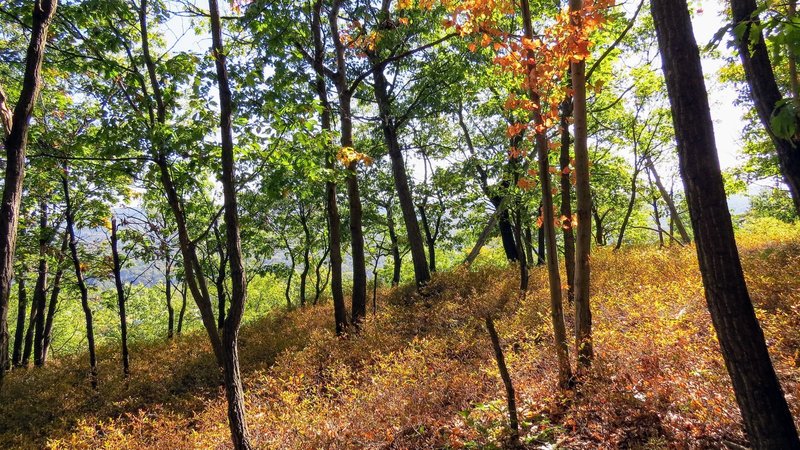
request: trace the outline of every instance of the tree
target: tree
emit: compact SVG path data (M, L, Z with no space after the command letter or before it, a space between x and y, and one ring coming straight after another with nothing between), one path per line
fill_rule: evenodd
M8 308L11 280L12 276L23 181L25 174L25 162L30 118L41 87L41 75L48 30L58 4L58 0L35 0L33 11L33 23L30 40L26 56L26 63L23 83L19 98L12 112L7 103L6 95L0 86L0 116L2 120L5 138L3 142L6 153L6 165L2 203L0 207L0 379L8 366Z
M800 448L800 442L795 425L771 362L768 350L747 289L735 240L718 159L712 122L698 48L694 37L686 0L652 0L651 5L672 112L680 166L696 242L696 248L708 306L749 439L754 448L774 448L793 449Z

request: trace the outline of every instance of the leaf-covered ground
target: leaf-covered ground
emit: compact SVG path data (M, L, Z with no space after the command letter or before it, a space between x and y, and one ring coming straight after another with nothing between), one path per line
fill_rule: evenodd
M532 270L531 289L523 299L518 292L515 268L484 267L439 274L421 296L408 287L379 293L377 312L360 335L341 340L333 336L330 305L276 313L242 330L241 344L250 431L257 448L282 449L364 448L500 448L506 437L503 390L481 316L488 308L503 307L496 320L524 420L523 439L530 448L720 448L733 444L746 445L738 412L705 306L693 248L637 247L615 253L601 248L593 254L593 308L597 357L592 374L572 391L560 394L555 388L555 370L544 269ZM116 449L200 449L229 448L225 400L203 334L183 336L173 342L132 350L132 380L124 383L114 347L100 352L100 390L94 393L87 384L84 356L56 361L44 370L14 371L0 391L0 448ZM776 233L753 230L739 238L748 283L778 372L796 418L800 416L800 352L800 233L796 227Z

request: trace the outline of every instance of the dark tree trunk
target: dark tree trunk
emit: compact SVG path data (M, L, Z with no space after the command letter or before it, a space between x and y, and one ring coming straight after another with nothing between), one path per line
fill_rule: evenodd
M164 143L156 134L151 134L150 138L154 150L154 158L159 170L159 177L169 206L174 216L184 268L184 280L198 307L204 327L208 335L218 366L223 367L223 357L222 342L214 315L212 302L204 274L197 255L194 242L190 239L182 202L179 196L171 174ZM145 103L149 109L152 129L156 127L155 119L159 126L166 126L166 117L167 113L154 61L150 54L147 21L148 0L140 0L139 23L143 56L156 105L155 118L153 113L149 94L143 79L141 83L143 97L147 99Z
M347 168L349 173L346 182L350 215L351 249L353 268L353 284L351 313L352 317L351 322L357 329L366 316L367 288L367 280L363 230L363 215L356 170L358 161L353 161ZM352 92L353 86L348 86L347 67L345 56L346 50L340 39L333 39L335 49L337 70L333 78L339 100L339 115L341 131L340 143L343 148L353 148L351 105ZM329 16L329 23L332 36L339 36L338 15L341 0L334 0Z
M32 301L30 305L30 310L27 329L25 333L24 346L22 357L21 365L26 368L30 366L30 361L33 350L34 331L38 313L37 305L35 301Z
M46 364L50 346L52 342L52 335L53 323L57 307L61 286L61 282L64 272L63 262L68 249L69 236L66 231L63 235L62 244L57 259L57 270L54 276L47 311L44 330L44 339L42 353L42 365Z
M219 261L217 272L217 276L214 282L217 295L217 302L218 306L217 313L217 326L221 331L225 323L226 311L226 277L227 255L223 247L223 241L218 228L216 221L213 227L217 245L217 250Z
M36 313L34 340L34 366L41 367L44 363L45 321L46 323L45 311L47 304L48 262L47 255L47 251L52 235L48 227L48 222L47 205L45 201L40 202L39 259L37 281L34 292L33 301L36 306L37 315Z
M311 213L306 209L304 205L301 205L302 209L300 219L301 225L304 231L303 258L303 268L300 275L300 306L305 308L307 299L307 281L311 263L310 254L312 242L311 232L308 225L308 216Z
M381 121L381 127L392 165L392 172L395 186L409 242L417 285L422 285L430 281L430 269L426 260L422 235L416 215L404 160L397 133L399 125L393 116L387 81L384 74L382 65L375 54L368 54L372 67L372 74L374 82L374 94L379 110Z
M796 211L800 214L800 136L796 133L792 139L786 139L778 136L771 130L770 119L783 100L769 58L769 54L761 29L761 24L757 14L757 4L755 0L731 0L731 8L734 27L741 31L741 39L737 40L737 45L752 99L759 117L776 148L780 170L791 194ZM796 121L796 125L800 128L800 121Z
M331 297L333 297L333 314L336 325L336 334L341 336L347 329L347 309L344 303L344 292L342 286L342 223L336 198L336 183L332 180L327 180L325 184L325 206L327 213L328 237L328 243L330 250ZM322 109L320 116L323 131L332 131L331 120L331 107L328 97L328 88L325 82L325 45L322 39L322 0L317 0L314 4L312 18L311 31L314 41L314 69L316 76L314 83ZM336 151L332 142L325 156L325 168L333 173L336 156Z
M673 225L679 232L683 244L689 244L691 239L686 229L674 203L672 196L666 190L655 168L655 166L650 155L645 155L645 161L650 174L652 175L655 183L660 193L668 208Z
M507 368L499 337L491 317L487 315L485 321L486 325L492 344L498 369L506 391L507 405L509 418L510 438L510 442L513 449L519 446L519 427L518 414L516 404L515 392L510 375Z
M319 259L315 266L315 283L313 304L317 305L321 296L323 292L327 287L330 273L330 270L327 271L325 276L324 281L321 275L322 268L328 255L330 251L330 247L326 246L323 253Z
M520 282L519 287L520 291L525 292L528 290L529 280L529 275L526 254L523 247L525 242L522 238L522 214L523 206L521 201L517 198L515 212L515 219L514 234L517 245L517 251L519 264Z
M545 249L545 233L543 227L539 227L537 231L537 266L544 265L546 260Z
M329 180L325 182L327 220L330 257L331 291L334 307L334 316L337 335L342 335L347 327L347 314L343 292L342 269L341 230L341 220L337 202L337 186L334 181ZM325 48L323 41L321 19L322 0L314 2L311 28L314 45L314 69L316 73L315 86L322 108L321 115L321 125L323 130L332 131L331 119L332 115L325 78L325 68L324 64ZM335 158L335 151L333 143L330 143L330 147L325 157L325 167L332 172L334 168Z
M542 197L542 215L543 221L542 228L544 235L549 288L552 324L554 332L554 346L558 361L558 384L560 388L568 388L572 383L572 372L569 357L569 349L564 321L562 300L561 283L559 271L554 222L553 205L551 182L549 174L548 145L546 136L542 133L536 133L535 140ZM525 38L534 39L528 0L521 0L521 5ZM541 105L539 94L531 88L531 81L527 79L529 100L535 105ZM533 122L538 126L543 126L543 119L538 108L533 108Z
M393 274L391 284L393 287L399 285L401 276L401 271L402 259L399 248L398 237L395 230L395 226L391 203L386 208L387 223L391 246L391 253L393 260Z
M632 212L634 208L637 194L637 181L639 173L638 166L634 170L631 181L631 193L627 207L619 233L616 245L615 244L614 250L618 250L621 248L625 232L627 228ZM638 164L638 160L637 162L634 164Z
M184 289L180 290L181 296L181 307L179 311L177 326L176 332L179 336L182 333L185 315L187 304L187 291L188 289L186 285L186 281L184 280L183 284L183 288Z
M113 272L117 296L118 308L120 323L123 374L126 379L130 376L129 356L127 332L126 297L121 274L121 267L122 263L120 259L118 245L118 227L116 218L112 218L111 223L111 243L113 266Z
M22 367L22 357L24 342L25 328L26 314L28 306L27 303L27 293L25 285L25 269L23 268L17 276L18 296L18 303L17 320L15 332L12 356L12 363L14 367Z
M9 343L8 320L9 300L15 253L23 183L25 171L26 150L30 118L41 87L41 73L47 38L48 29L58 4L57 0L36 0L34 4L29 44L26 55L24 77L19 98L11 115L10 123L4 120L5 135L4 144L6 155L2 203L0 207L0 379L9 367L8 348Z
M90 381L93 388L97 389L97 363L96 358L92 312L89 303L88 294L88 290L83 277L83 271L77 248L77 242L74 227L74 218L67 176L69 174L65 165L63 169L62 184L65 201L66 230L69 235L69 249L76 277L76 281L81 297L81 303L85 318L90 368Z
M586 60L572 61L570 67L573 91L573 109L575 142L574 147L575 156L576 198L578 228L575 244L574 288L576 353L577 357L577 371L580 376L590 365L593 358L592 323L590 301L590 261L591 239L591 200L587 127L586 94ZM583 27L579 14L583 7L583 0L569 0L572 25L579 29Z
M435 244L436 238L432 232L424 204L419 206L420 216L423 226L423 228L428 249L428 263L430 272L433 273L437 271L436 266L436 257Z
M226 64L226 56L223 46L219 9L217 0L209 0L209 8L211 19L212 51L215 61L220 104L221 156L222 174L220 181L223 187L225 231L231 283L230 311L225 321L222 332L223 368L228 408L228 417L233 442L235 450L248 450L252 448L248 433L243 392L238 355L238 335L246 301L246 277L241 246L239 218L237 200L234 149L232 126L232 114L233 108Z
M565 270L567 281L567 295L569 303L572 304L574 299L575 277L575 239L572 222L571 192L572 188L570 180L570 144L569 123L568 119L572 112L572 99L568 98L563 101L561 105L561 114L560 118L561 136L560 156L559 161L561 172L560 177L561 199L561 213L564 218L562 224L562 228L564 243L564 254Z
M173 289L172 291L171 268L172 262L168 255L165 270L165 289L166 303L168 315L168 323L167 338L171 340L174 336L174 328L175 314L172 299Z
M652 0L651 5L671 105L681 173L684 185L708 307L751 445L758 449L799 449L800 443L794 422L772 364L761 328L756 317L746 285L737 249L718 158L699 52L693 33L686 0Z

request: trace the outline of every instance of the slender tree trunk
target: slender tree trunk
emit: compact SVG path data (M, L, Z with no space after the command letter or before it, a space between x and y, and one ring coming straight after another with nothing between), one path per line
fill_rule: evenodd
M399 285L401 276L401 271L402 259L399 248L399 240L395 230L395 226L392 209L392 205L388 204L386 208L387 223L391 246L391 252L393 260L393 274L391 284L394 287Z
M545 233L543 227L539 227L537 231L537 266L541 266L545 264L546 260L545 247Z
M52 339L52 332L54 319L57 308L58 299L61 287L61 282L64 272L63 262L68 249L69 236L67 232L63 233L62 244L57 259L57 270L54 276L47 311L44 330L43 334L44 338L42 353L42 365L46 364Z
M180 291L181 295L181 307L179 311L177 326L177 333L179 336L182 332L185 315L187 304L187 291L188 289L186 285L186 281L184 279L183 283L184 285L182 290Z
M127 333L126 298L121 273L121 262L118 247L118 226L116 218L112 218L111 223L111 243L113 266L113 272L117 296L119 317L120 319L121 343L123 374L126 379L130 376L129 355Z
M572 98L567 98L562 102L561 107L560 125L561 129L561 142L559 163L561 171L560 177L561 197L561 213L563 217L562 228L564 244L564 258L568 289L567 296L570 304L574 302L575 276L575 238L573 228L571 197L572 186L570 179L570 149L569 118L572 112Z
M507 406L509 418L510 440L512 448L516 448L520 445L519 438L519 425L515 391L513 385L505 360L497 331L496 331L492 317L487 315L485 321L486 325L492 344L498 369L506 391Z
M327 180L325 184L327 221L330 257L331 291L334 308L334 316L337 335L341 335L347 330L347 314L343 292L342 268L341 231L341 220L337 202L337 184L331 180ZM323 4L323 0L316 0L313 6L312 22L311 27L314 45L314 69L316 73L315 88L322 108L321 115L321 126L324 131L332 131L331 119L332 113L325 78L325 69L324 65L325 49L322 30L321 11ZM335 150L332 141L325 156L325 168L333 172L335 164Z
M310 213L306 211L302 211L300 220L304 231L303 265L303 269L300 275L300 306L305 308L307 299L307 280L311 264L310 253L312 242L311 232L308 226L308 217L305 215Z
M650 155L645 155L645 161L647 165L647 168L652 176L661 196L667 205L671 217L680 235L683 244L688 244L692 241L688 233L678 212L671 195L666 190L657 172L654 164Z
M68 176L67 166L63 167L64 174L61 178L65 201L66 230L69 235L69 249L76 277L76 281L81 297L81 303L85 318L90 368L90 381L93 388L97 390L97 363L96 359L94 335L92 311L89 303L88 294L88 290L83 277L83 271L77 248L77 241L74 229L74 219L67 176Z
M542 202L543 229L546 246L546 260L548 275L551 309L551 316L554 333L554 345L558 360L558 383L561 388L568 388L572 383L572 372L569 357L569 349L564 321L562 300L561 283L559 271L554 222L552 191L549 169L547 137L542 133L536 133L535 140L535 145L538 157ZM521 0L521 5L525 38L534 39L528 0ZM529 98L534 105L541 105L540 97L532 88L530 80L527 80ZM533 108L533 115L534 123L538 126L543 126L543 120L539 108Z
M618 250L621 248L625 232L627 228L632 212L634 208L637 195L637 180L639 173L639 169L635 168L631 180L631 193L627 207L619 233L616 245L615 244L614 250Z
M223 187L224 211L227 251L230 269L231 289L230 310L222 331L222 338L224 361L224 375L228 408L228 417L233 442L235 450L248 450L252 448L248 433L243 392L238 355L238 334L245 307L246 297L246 276L241 247L239 218L237 201L234 147L232 131L232 98L228 80L225 52L223 48L221 25L217 0L209 0L209 8L211 19L212 51L215 61L220 103L221 152L222 174L220 181Z
M165 289L166 303L168 315L168 322L167 339L173 339L174 335L174 329L175 313L172 301L172 296L173 292L172 288L171 271L171 266L172 262L168 255L165 267Z
M222 342L214 315L212 302L204 274L197 255L194 242L190 239L182 202L178 194L170 171L170 167L165 150L165 144L156 134L151 134L150 138L155 152L154 158L159 170L159 175L169 207L174 216L184 268L184 278L187 286L198 307L204 327L207 332L217 362L220 367L224 367ZM142 48L142 53L156 105L156 119L160 126L166 127L166 109L154 61L150 54L147 21L148 0L140 0L139 17L139 24ZM142 96L149 99L149 94L143 80L142 82ZM151 123L153 119L152 109L150 109ZM151 124L152 128L156 126L155 122ZM151 102L147 100L148 108Z
M777 136L772 130L770 121L783 99L777 84L761 28L761 24L757 14L757 4L755 0L731 0L731 5L733 24L742 37L736 41L752 99L762 124L771 138L777 152L780 170L791 194L796 211L800 213L800 143L800 136L796 133L794 137L789 139ZM796 121L796 125L800 127L800 121Z
M418 208L420 212L420 218L423 225L423 228L428 249L428 259L429 269L431 273L435 273L437 271L436 264L436 257L435 242L436 240L432 232L425 208L423 205L419 205Z
M693 33L686 0L652 0L651 5L672 111L680 168L696 243L699 264L709 310L751 445L757 449L799 449L800 445L796 427L772 364L761 328L756 317L746 285L736 244L721 173L699 52Z
M522 238L522 215L523 205L518 197L516 201L514 234L517 245L517 251L519 264L520 280L519 288L521 292L527 292L529 283L529 275L526 254L523 247L525 242Z
M665 246L664 242L663 231L661 223L660 214L657 202L658 197L653 197L651 202L653 209L653 216L659 241L659 248L663 248Z
M393 179L404 221L411 252L417 286L422 285L430 281L430 269L426 260L422 235L416 215L404 160L397 133L399 126L392 114L392 107L388 89L388 84L383 71L383 67L375 54L368 54L373 67L372 72L374 83L374 94L379 110L384 140L387 146L392 166Z
M525 248L526 257L526 261L530 264L535 260L534 256L535 252L533 248L533 237L531 225L527 224L525 227L523 239Z
M30 303L30 310L27 329L25 333L24 346L22 357L21 365L26 368L30 366L30 361L33 350L34 331L38 314L37 304L36 304L35 300Z
M217 326L221 331L224 325L226 314L226 287L225 283L226 279L226 274L227 256L223 246L222 239L220 235L218 227L215 220L214 227L214 232L217 244L217 250L219 261L217 272L217 276L214 282L217 295L217 302L218 306L217 313Z
M348 173L346 182L350 215L351 249L353 268L353 284L351 313L353 325L358 328L366 316L367 282L363 229L363 215L356 170L358 161L354 161L347 167ZM347 78L346 49L340 39L333 38L337 69L334 81L339 100L339 114L341 133L340 143L343 148L353 148L351 105L352 91ZM333 5L329 13L329 25L332 36L339 36L338 19L338 13L342 0L334 0Z
M0 206L0 380L9 366L8 349L9 343L8 320L9 300L13 270L23 182L25 173L26 150L30 118L41 88L41 73L49 26L58 4L57 0L36 0L34 4L30 40L25 59L25 69L21 91L10 120L3 119L5 132L4 144L6 155L2 202Z
M575 142L574 147L575 157L576 195L578 229L576 238L574 283L575 287L575 320L577 371L579 375L589 367L593 358L592 325L590 295L591 211L591 199L588 146L587 141L586 80L586 60L572 61L570 69L573 91L573 110ZM572 16L573 26L580 30L583 26L579 14L583 7L583 0L569 0L569 6Z
M18 298L18 303L17 320L15 332L12 356L12 361L13 367L21 367L24 341L25 330L26 312L28 307L27 303L27 293L25 285L25 269L23 268L17 276Z
M34 366L41 367L44 363L45 321L46 323L45 311L47 304L48 263L47 252L52 234L48 227L48 223L47 202L40 202L39 259L37 281L34 292L33 301L36 305L37 315L36 315L34 339Z

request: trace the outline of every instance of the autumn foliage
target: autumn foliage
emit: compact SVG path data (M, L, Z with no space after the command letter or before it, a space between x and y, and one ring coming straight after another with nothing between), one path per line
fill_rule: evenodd
M329 304L274 314L242 330L242 362L251 432L257 448L499 448L507 439L503 391L481 316L492 309L518 396L523 441L533 448L549 442L568 448L719 448L724 442L745 443L735 402L705 306L693 248L676 246L669 248L640 247L616 252L600 250L594 255L595 343L597 355L593 372L580 387L562 394L552 388L556 384L544 269L533 268L530 291L524 301L517 293L516 271L491 264L494 249L485 250L474 270L438 274L421 295L411 285L379 292L379 313L366 323L361 335L339 340L334 335ZM205 339L190 334L173 342L132 349L132 378L126 382L114 367L118 364L115 348L100 349L100 390L94 394L87 385L83 356L63 359L35 372L11 372L0 393L0 448L95 448L162 449L226 448L229 442L224 395ZM763 226L740 236L746 275L780 377L795 415L799 412L800 340L794 332L800 325L800 230L795 226Z

